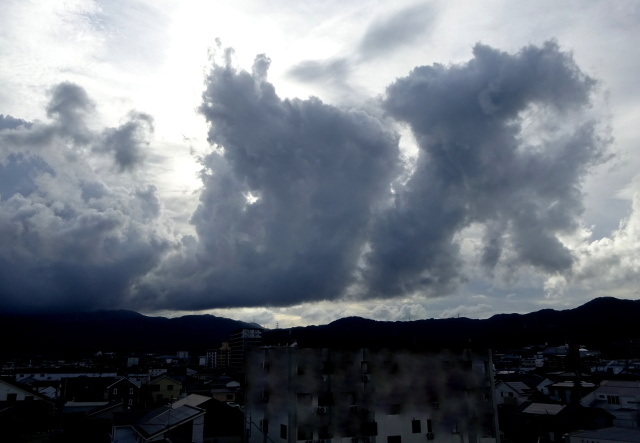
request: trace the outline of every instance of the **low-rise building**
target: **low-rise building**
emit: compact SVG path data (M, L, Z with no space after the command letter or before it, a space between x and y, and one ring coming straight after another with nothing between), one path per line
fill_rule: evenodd
M640 381L603 380L596 389L582 398L581 404L588 406L604 409L615 417L613 424L614 426L628 428L636 428L640 427Z
M180 399L182 393L183 383L175 378L163 373L162 375L150 381L148 385L148 388L151 394L152 401L159 403Z
M640 429L635 429L615 427L602 428L604 429L577 431L565 435L565 443L583 443L587 442L608 443L635 443L640 442Z

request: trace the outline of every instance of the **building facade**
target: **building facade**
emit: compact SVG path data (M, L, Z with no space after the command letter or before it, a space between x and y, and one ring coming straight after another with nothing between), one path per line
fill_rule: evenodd
M244 328L233 331L230 336L229 347L229 359L228 363L229 367L239 370L243 369L247 352L251 349L262 346L262 333L263 329L259 328Z
M247 395L245 409L246 432L249 443L296 443L424 443L428 442L485 443L500 441L496 436L497 426L490 357L467 352L415 353L407 351L341 351L324 349L264 348L252 350L247 361Z

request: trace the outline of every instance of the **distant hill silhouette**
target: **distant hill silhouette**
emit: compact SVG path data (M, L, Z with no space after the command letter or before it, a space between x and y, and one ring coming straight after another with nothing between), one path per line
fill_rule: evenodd
M502 349L538 344L561 344L569 342L591 346L598 349L626 339L640 339L640 301L605 297L593 300L577 308L559 311L547 309L527 314L500 314L484 320L461 318L420 320L405 322L376 321L357 317L342 318L326 325L266 330L264 335L265 345L284 345L297 342L298 346L348 348L358 347L457 348L461 347ZM203 352L207 349L218 347L222 341L227 341L231 330L243 327L256 327L257 325L210 315L192 315L176 318L150 317L130 311L119 310L84 313L21 315L0 314L0 332L3 342L0 351L3 355L30 353L56 354L103 351L128 352L159 352L174 353L179 350Z
M218 347L222 341L227 341L232 330L244 327L254 327L258 325L210 315L190 315L176 318L150 317L132 311L120 310L103 310L94 312L57 314L19 315L0 314L0 334L3 338L3 343L0 347L0 353L5 355L31 353L55 354L109 352L149 352L172 353L181 350L198 351L203 352L207 349Z
M342 318L326 325L267 331L265 335L266 343L272 345L295 342L302 347L371 347L461 348L465 347L502 349L547 343L551 344L576 343L598 347L609 346L619 340L640 338L640 301L622 300L611 297L604 297L595 299L575 309L558 311L547 309L527 314L500 314L484 320L461 318L420 320L405 322L390 322L369 320L357 317Z

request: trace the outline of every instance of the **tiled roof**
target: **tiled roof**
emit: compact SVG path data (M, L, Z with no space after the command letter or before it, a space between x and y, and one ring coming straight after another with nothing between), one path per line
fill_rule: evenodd
M552 404L540 403L532 403L521 412L528 414L545 415L556 415L565 408L565 405Z
M635 443L640 441L640 429L635 428L625 428L612 427L596 430L580 431L570 434L574 437L579 437L583 439L598 440L611 440L621 442L631 442Z
M531 388L524 383L523 382L515 381L509 381L504 383L513 389L513 390L519 394L524 394L531 390Z
M604 380L597 389L598 394L603 394L623 396L640 396L640 383L636 381Z
M195 394L191 394L186 397L175 402L170 406L175 409L183 405L187 405L197 407L209 400L211 400L212 397Z

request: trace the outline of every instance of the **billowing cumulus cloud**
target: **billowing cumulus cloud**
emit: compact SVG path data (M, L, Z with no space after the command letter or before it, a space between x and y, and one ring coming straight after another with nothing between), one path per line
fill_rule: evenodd
M327 105L316 98L305 100L283 100L278 97L273 86L265 80L269 59L262 55L256 58L253 74L234 69L229 62L214 66L208 77L201 111L210 124L209 141L216 149L203 159L203 189L198 208L191 218L198 235L195 261L186 260L185 280L178 280L163 302L168 305L194 309L215 306L289 305L305 300L338 298L351 282L365 241L371 217L380 202L388 197L389 184L397 170L399 153L398 138L380 119L362 110L346 110ZM189 292L194 296L189 298L182 295Z
M161 218L161 204L153 186L144 184L131 188L110 186L95 170L99 160L92 155L93 148L118 130L93 131L88 123L95 106L84 90L75 84L63 83L52 89L46 111L51 120L28 125L9 116L2 120L15 123L0 130L0 273L0 301L3 309L21 310L110 308L123 305L135 281L154 267L172 242L168 224ZM130 140L123 136L123 141L130 148Z
M116 128L110 128L104 131L100 142L93 149L97 152L109 153L113 155L116 165L120 171L131 170L140 165L144 158L144 147L148 145L148 140L153 132L153 119L149 114L131 112L129 116L129 121Z
M147 311L250 307L304 307L316 300L320 318L326 302L399 297L369 309L375 318L412 319L426 316L424 297L451 295L466 281L465 265L479 266L487 276L506 276L533 270L544 278L585 279L589 269L583 250L597 247L584 239L571 243L582 227L582 182L592 166L605 161L608 140L589 108L597 83L580 70L570 55L551 42L539 47L529 46L512 55L478 44L471 60L463 64L420 66L388 86L383 98L355 109L324 104L320 99L281 99L267 79L270 61L264 54L256 57L251 73L234 67L232 49L208 73L199 113L208 121L211 150L201 158L199 205L190 219L195 235L175 235L155 186L139 181L151 150L154 125L151 115L131 112L117 128L97 128L94 103L83 89L70 82L51 89L46 122L27 122L7 115L0 119L0 295L4 308L123 307ZM419 148L416 164L404 164L397 131L398 123L408 126ZM457 312L488 310L488 305L462 305ZM393 33L393 20L378 30ZM260 315L273 321L272 311L264 310ZM475 236L461 247L465 235Z
M581 72L569 54L561 51L554 41L540 47L528 46L513 56L479 44L474 49L474 58L465 64L449 66L438 65L418 67L388 87L383 106L391 116L409 125L420 148L416 169L405 186L397 190L394 207L377 220L370 240L372 251L368 253L365 277L370 293L386 296L418 291L439 295L451 293L464 279L457 235L472 224L483 226L485 234L479 256L488 272L501 265L512 268L530 267L545 273L563 273L571 270L575 255L559 238L577 229L582 207L581 183L590 167L602 161L608 138L599 136L596 124L587 113L596 82Z

